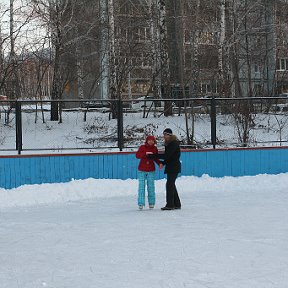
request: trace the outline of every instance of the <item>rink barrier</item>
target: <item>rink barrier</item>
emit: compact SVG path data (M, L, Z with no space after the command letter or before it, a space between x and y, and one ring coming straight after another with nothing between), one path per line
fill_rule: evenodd
M135 156L135 152L116 152L114 153L65 154L37 155L0 156L0 187L7 189L18 187L22 185L48 183L55 183L68 182L74 179L85 179L89 178L104 179L136 179L139 160ZM182 169L181 176L200 176L206 174L212 177L235 176L241 176L263 174L276 174L288 172L288 147L271 148L251 148L204 150L183 150L181 155ZM156 179L160 179L165 177L164 172L157 169L156 174Z

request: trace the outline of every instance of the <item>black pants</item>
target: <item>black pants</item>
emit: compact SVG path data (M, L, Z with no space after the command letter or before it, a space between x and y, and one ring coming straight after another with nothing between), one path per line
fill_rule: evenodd
M181 207L181 203L180 200L175 183L176 179L177 179L178 173L175 174L167 173L166 192L166 206L169 207Z

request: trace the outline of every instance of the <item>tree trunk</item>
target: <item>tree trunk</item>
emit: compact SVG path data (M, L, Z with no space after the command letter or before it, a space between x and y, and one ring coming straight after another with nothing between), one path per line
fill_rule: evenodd
M60 56L62 41L61 25L59 17L60 10L58 2L54 3L49 2L50 15L49 15L51 23L51 30L52 46L55 50L54 61L54 71L53 76L52 83L51 100L60 100L60 85L61 81L60 66ZM51 104L51 108L50 121L59 121L59 102L52 101Z
M178 51L178 57L176 57L179 66L178 71L179 75L177 78L179 77L181 90L182 90L182 99L187 97L186 96L186 87L184 77L185 73L184 68L185 67L184 62L184 37L183 32L184 34L183 12L183 8L180 2L175 3L174 1L175 5L180 5L178 6L174 6L175 20L176 44L177 48L176 51ZM186 100L182 101L178 101L179 108L179 116L181 111L181 107L184 107L185 123L186 132L187 144L191 144L189 132L188 117L187 109Z
M51 99L54 100L59 100L60 98L60 58L59 47L55 47L55 52L54 67L54 71L52 83ZM53 101L52 103L51 101L51 115L50 120L53 121L58 121L59 119L59 102L57 102Z
M226 97L230 97L231 95L230 91L229 70L228 63L229 55L228 50L229 52L229 46L227 42L227 37L226 33L227 29L226 21L227 17L226 9L227 1L230 1L228 0L220 0L220 34L219 41L218 56L219 76L221 83L221 91L220 89L221 96Z
M171 98L170 87L170 83L169 60L168 51L167 34L167 30L166 19L167 21L166 12L166 1L162 0L159 0L158 4L160 16L159 17L159 23L160 49L161 83L161 94L162 98L166 98L167 99ZM169 116L172 115L172 104L170 101L166 101L164 107L165 112L164 113L165 116Z
M245 49L246 63L247 69L248 91L244 91L246 92L244 96L252 97L253 95L252 80L251 61L251 54L249 42L250 42L248 28L248 16L248 5L247 0L245 0L245 11L244 24L245 42Z
M0 94L1 94L3 86L4 86L4 80L3 82L4 75L3 70L4 72L4 61L3 48L2 35L1 22L0 24Z
M9 98L13 100L20 98L20 92L19 81L17 71L17 63L15 49L15 45L14 26L14 0L10 0L10 54L12 71L11 72L10 92Z
M231 86L232 97L242 97L242 91L240 83L239 66L239 50L238 35L236 34L238 22L237 19L237 2L231 0L228 2L229 8L228 6L229 14L227 18L226 18L228 22L227 25L227 33L229 38L231 42L229 56L230 63L228 64L231 66L230 73L231 74L230 78L232 83Z
M199 41L200 29L199 25L200 9L200 0L197 0L196 5L195 18L196 16L195 23L195 28L193 29L191 42L193 43L191 59L191 63L192 67L191 67L193 83L192 86L192 92L193 96L198 96L199 90L199 76L200 72L199 61Z
M276 71L276 38L275 19L275 15L276 5L274 0L264 0L265 14L266 39L266 66L267 72L265 76L267 77L267 94L271 96L272 95L274 95L275 91L274 91Z
M117 99L117 71L116 62L115 41L115 30L114 9L114 0L108 0L108 5L109 37L109 84L110 98L115 101L113 101L112 102L111 108L112 112L112 119L113 119L117 118L118 111L117 110L117 103L115 100Z
M79 36L78 29L76 26L76 39L77 37L76 44L76 67L77 83L78 95L78 99L84 99L84 95L83 78L83 73L82 58L80 49L79 44Z
M109 44L108 37L109 33L108 24L107 1L108 0L100 0L100 12L101 34L101 41L100 62L101 75L100 78L100 91L101 99L107 100L109 97L109 86L108 82L109 78L109 54L108 50Z
M160 38L158 26L159 17L158 16L159 9L157 4L158 0L151 0L150 7L149 6L150 11L149 15L151 15L150 22L151 47L152 49L152 79L153 95L155 99L161 98L162 97L161 92L161 77L160 73L159 73L161 69L160 66L161 62L160 57Z

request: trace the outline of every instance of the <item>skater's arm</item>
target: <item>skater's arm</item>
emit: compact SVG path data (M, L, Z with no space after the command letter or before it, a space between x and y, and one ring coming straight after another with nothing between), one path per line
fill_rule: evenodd
M170 160L172 158L173 160L173 157L178 148L178 144L176 143L172 143L169 145L169 149L166 149L164 154L160 153L148 155L147 157L151 159L159 159L163 160L162 163L162 164L166 165Z
M163 165L161 161L160 161L158 157L157 158L153 158L153 160L159 165L157 166ZM158 155L158 150L156 146L155 153L151 155ZM149 159L149 156L148 157Z
M155 161L160 159L164 159L163 156L165 154L154 153L152 154L147 154L147 158L155 160Z
M144 148L145 148L143 145L142 146L141 145L136 153L136 158L138 159L147 158L146 153Z

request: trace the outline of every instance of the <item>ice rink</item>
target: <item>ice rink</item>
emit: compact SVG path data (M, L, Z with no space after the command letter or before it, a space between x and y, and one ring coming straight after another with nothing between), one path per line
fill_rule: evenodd
M65 184L49 184L24 186L11 190L0 189L0 288L112 288L170 288L174 287L209 288L287 288L288 278L288 188L288 173L279 175L260 175L252 177L225 178L195 177L181 177L176 181L182 202L182 210L164 211L159 210L165 203L165 180L156 181L157 201L155 209L139 211L136 204L137 180L99 180L93 179L73 181Z

